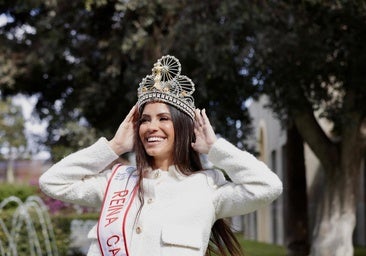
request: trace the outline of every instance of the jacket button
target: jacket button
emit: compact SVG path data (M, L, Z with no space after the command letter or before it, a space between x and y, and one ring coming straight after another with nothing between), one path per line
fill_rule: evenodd
M136 233L139 234L142 232L142 228L141 227L137 227L136 229Z
M153 203L153 199L151 198L150 197L147 201L148 205L149 204Z

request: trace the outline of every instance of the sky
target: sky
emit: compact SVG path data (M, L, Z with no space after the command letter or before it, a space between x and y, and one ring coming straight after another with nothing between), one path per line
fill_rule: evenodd
M0 17L0 27L4 26L7 22L7 19L5 15L3 14L1 14Z
M25 126L25 132L29 143L32 148L36 143L33 138L34 135L43 137L47 135L46 134L47 122L39 120L33 113L34 107L37 101L37 96L33 96L29 97L19 94L13 98L13 104L21 106L23 115L26 121ZM46 159L50 157L49 152L42 151L34 155L34 159Z

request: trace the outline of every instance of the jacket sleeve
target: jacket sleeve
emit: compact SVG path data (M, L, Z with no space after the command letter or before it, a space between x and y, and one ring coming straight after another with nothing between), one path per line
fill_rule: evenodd
M270 203L282 194L282 183L276 174L269 169L264 163L258 160L248 152L241 150L220 137L212 147L208 155L209 161L219 168L225 171L232 181L226 181L222 172L216 171L211 174L214 192L213 201L215 206L217 218L221 218L242 215L254 211L263 206Z
M90 146L67 156L63 159L52 166L52 167L42 174L39 180L40 189L46 194L51 197L63 201L88 206L99 207L103 199L104 193L107 183L107 175L108 171L102 172L109 165L119 157L117 156L109 146L105 138L100 138L97 142Z

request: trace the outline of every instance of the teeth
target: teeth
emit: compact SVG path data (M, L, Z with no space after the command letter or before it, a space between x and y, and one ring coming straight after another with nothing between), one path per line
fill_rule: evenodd
M156 142L163 141L163 138L159 137L151 137L147 138L147 141L150 142Z

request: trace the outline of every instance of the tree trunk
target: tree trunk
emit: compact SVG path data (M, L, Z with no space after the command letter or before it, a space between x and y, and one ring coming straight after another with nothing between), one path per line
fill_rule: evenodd
M325 183L324 190L317 213L316 219L316 223L313 234L311 253L312 256L353 256L354 251L353 246L352 239L356 221L356 205L357 191L361 177L362 147L357 146L359 143L348 136L345 136L343 142L340 146L340 151L339 158L334 159L334 166L333 170L325 170Z
M7 163L6 179L7 183L11 183L10 184L14 183L15 178L14 175L14 161L15 161L12 155L9 159Z
M286 220L284 225L285 233L285 242L287 249L287 255L292 256L305 256L309 254L308 217L306 177L306 173L304 155L304 149L303 140L296 127L293 125L287 129L287 135L286 154L287 164L285 169L284 188L284 219Z

